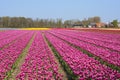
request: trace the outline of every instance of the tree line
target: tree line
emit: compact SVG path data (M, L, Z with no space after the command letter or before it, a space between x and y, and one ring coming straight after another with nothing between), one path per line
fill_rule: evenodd
M51 19L38 19L38 18L34 20L35 19L30 18L20 17L10 17L6 16L8 17L0 17L0 27L3 28L23 28L36 27L36 28L39 27L54 27L59 26L57 27L62 27L62 23L63 25L62 20L63 19L55 19L57 20Z
M100 17L97 16L82 20L76 19L71 20L67 20L63 21L62 19L38 19L40 18L35 19L22 17L11 17L7 16L5 17L0 17L0 28L24 28L37 27L35 28L41 27L56 28L71 27L72 27L72 25L76 24L80 24L87 25L91 23L97 23L101 22L101 21Z

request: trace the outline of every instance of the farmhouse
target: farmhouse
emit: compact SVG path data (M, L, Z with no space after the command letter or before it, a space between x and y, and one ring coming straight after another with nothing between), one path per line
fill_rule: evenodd
M96 23L96 27L100 28L105 26L105 23Z
M85 26L82 24L75 24L71 26L75 28L81 28Z
M91 23L87 26L90 28L100 28L105 26L105 23Z
M88 28L95 28L97 26L96 23L90 23L88 26Z

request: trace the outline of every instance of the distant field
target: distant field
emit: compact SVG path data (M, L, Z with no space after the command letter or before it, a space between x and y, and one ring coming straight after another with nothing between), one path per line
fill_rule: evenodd
M0 28L0 31L5 30L49 30L51 28Z
M86 31L97 32L110 33L116 33L116 34L120 33L120 29L110 28L76 28L78 29L74 29L77 30Z
M50 30L52 28L20 28L23 30Z

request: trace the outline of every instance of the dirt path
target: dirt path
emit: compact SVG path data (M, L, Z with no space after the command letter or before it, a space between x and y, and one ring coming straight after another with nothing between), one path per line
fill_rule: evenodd
M7 80L15 80L15 79L17 75L20 71L20 68L24 62L25 59L27 54L28 54L28 53L30 46L32 43L35 37L36 33L34 33L33 37L31 39L28 44L23 51L19 57L17 61L18 61L19 64L18 64L11 75L11 77Z
M50 47L47 42L45 38L44 33L42 33L42 35L46 44L47 44L50 51L54 56L54 58L58 65L59 71L63 76L63 80L68 80L67 77L67 76L62 66L59 62L59 61L55 55Z

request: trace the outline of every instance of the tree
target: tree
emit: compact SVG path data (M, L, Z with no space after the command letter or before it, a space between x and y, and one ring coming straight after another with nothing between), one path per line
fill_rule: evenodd
M57 26L61 28L62 26L62 19L57 19Z
M90 23L94 23L94 19L92 18L88 18L89 25Z
M2 23L4 28L9 26L9 17L8 16L6 17L2 17Z
M0 28L4 27L3 26L2 21L2 17L0 17Z
M82 20L82 24L86 26L90 23L89 22L87 19L83 19L85 20Z
M88 17L88 22L91 23L100 23L101 22L101 18L97 16L89 18Z
M73 27L71 26L75 23L74 22L73 20L67 20L65 21L64 22L64 26L67 27Z
M27 23L27 27L33 27L34 25L33 20L31 18L27 18L27 22L25 23Z
M114 26L114 27L118 27L118 20L113 20L112 23Z
M100 23L101 21L100 17L96 16L92 18L94 18L94 20L95 23Z

